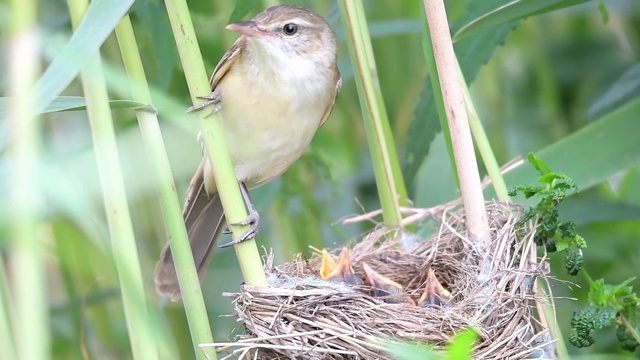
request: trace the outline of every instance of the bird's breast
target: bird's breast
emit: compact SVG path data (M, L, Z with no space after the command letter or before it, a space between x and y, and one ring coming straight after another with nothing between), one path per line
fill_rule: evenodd
M327 92L322 80L310 78L306 79L297 78L295 74L286 75L270 74L249 74L230 71L220 83L218 87L222 100L220 113L227 144L238 179L247 182L253 187L269 181L283 173L294 162L300 157L311 141L323 118L324 114L336 93Z

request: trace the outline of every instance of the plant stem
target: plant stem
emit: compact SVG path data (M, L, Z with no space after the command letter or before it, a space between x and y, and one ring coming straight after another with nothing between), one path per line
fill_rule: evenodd
M5 270L6 268L2 256L0 256L0 358L5 359L15 359L17 358L12 327L12 323L16 323L16 320L12 318L12 314L15 314L15 307L10 296L8 278Z
M37 20L38 0L14 0L10 2L11 10L10 34L7 55L8 68L5 74L8 78L8 91L12 99L9 105L9 115L7 120L9 144L7 152L9 196L8 204L10 208L9 233L10 244L9 272L14 293L15 314L8 313L2 326L9 326L7 320L14 320L10 334L3 335L2 340L9 347L2 352L11 353L19 359L36 360L49 359L50 340L44 253L39 230L40 193L38 168L40 148L40 127L34 111L38 99L33 96L32 88L38 76L40 59ZM10 310L4 307L0 311ZM7 304L10 299L7 293Z
M107 91L99 53L88 64L82 74L83 89L85 94L99 177L102 189L105 209L110 232L112 249L120 284L125 315L134 359L154 360L158 357L145 297L141 269L130 215L124 185ZM86 11L88 4L87 0L72 0L68 1L73 27L77 28Z
M472 134L475 141L483 162L486 168L497 196L500 201L509 201L510 199L505 181L500 171L500 166L499 166L494 153L492 149L485 131L479 118L469 92L469 90L459 65L457 64L460 81L462 87L466 109Z
M425 16L421 20L423 32L422 31L423 48L428 70L429 78L432 86L437 113L443 134L448 153L453 175L458 189L460 186L453 150L450 133L441 87L434 55L433 45L427 20ZM423 4L423 11L424 9L424 2Z
M466 216L467 225L471 238L482 246L486 246L491 238L488 221L475 154L461 87L457 64L449 31L449 27L443 2L438 0L424 0L424 5L433 46L435 59L441 86L454 154Z
M181 290L182 298L190 331L195 353L199 355L201 351L198 344L213 342L209 321L185 226L182 215L179 200L170 166L169 160L156 114L143 110L136 111L146 153L151 165L159 194L160 202L171 247L172 254ZM152 105L152 99L129 16L125 16L116 28L116 33L125 68L130 80L133 100ZM208 348L204 350L210 358L215 358L214 349Z
M246 219L247 215L229 155L218 114L207 117L207 111L202 111L198 114L201 138L204 142L212 166L216 185L223 205L227 222L231 224L240 222ZM202 101L196 97L210 94L211 91L188 8L185 0L165 0L170 21L191 96L194 103ZM263 270L259 252L254 240L249 240L235 246L236 253L243 277L247 284L262 286L267 286L267 281ZM232 226L233 235L236 239L247 230L246 226Z
M399 225L402 219L400 208L408 205L406 190L402 176L388 118L377 77L377 72L363 6L361 0L341 0L339 3L347 34L347 41L355 73L356 84L362 110L364 123L373 164L376 182L383 212L384 222L389 225Z

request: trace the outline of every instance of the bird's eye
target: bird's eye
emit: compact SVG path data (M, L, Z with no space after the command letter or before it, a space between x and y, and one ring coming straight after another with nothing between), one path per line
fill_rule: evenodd
M289 23L285 25L284 26L282 30L283 30L284 34L289 35L293 35L298 31L298 27L297 25L292 23Z

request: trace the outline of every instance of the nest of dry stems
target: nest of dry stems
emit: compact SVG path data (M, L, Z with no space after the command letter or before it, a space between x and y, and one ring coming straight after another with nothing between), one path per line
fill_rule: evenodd
M506 359L539 358L543 348L551 343L549 333L534 316L535 301L545 301L535 293L535 281L544 274L536 255L532 224L518 230L515 225L522 214L522 207L490 201L487 205L493 239L484 249L466 239L465 213L459 208L442 210L436 216L442 225L434 236L412 245L401 232L380 228L370 233L349 251L355 273L364 279L362 265L364 261L379 273L402 285L407 294L416 300L423 290L428 270L432 268L441 283L452 295L448 305L424 308L408 304L389 304L370 296L366 289L321 280L318 275L319 258L303 259L267 269L272 287L242 286L240 294L226 294L234 299L235 310L246 332L226 348L230 353L226 358L249 355L251 359L392 359L384 350L385 341L418 342L441 348L460 330L472 327L481 335L474 350L474 359Z

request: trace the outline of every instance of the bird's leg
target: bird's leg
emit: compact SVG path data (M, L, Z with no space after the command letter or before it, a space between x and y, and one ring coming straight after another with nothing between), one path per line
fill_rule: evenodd
M247 218L242 221L235 223L230 224L233 226L249 226L249 229L239 237L230 242L226 244L221 245L220 247L227 247L238 244L247 240L255 238L258 232L260 217L258 212L250 197L250 195L245 183L240 181L239 184L243 199L248 210L249 214Z
M192 106L187 109L187 113L197 112L211 105L215 105L211 112L205 117L211 116L219 111L221 107L220 103L221 101L221 97L218 91L213 91L212 93L206 96L198 96L199 100L200 99L208 100L201 104Z

